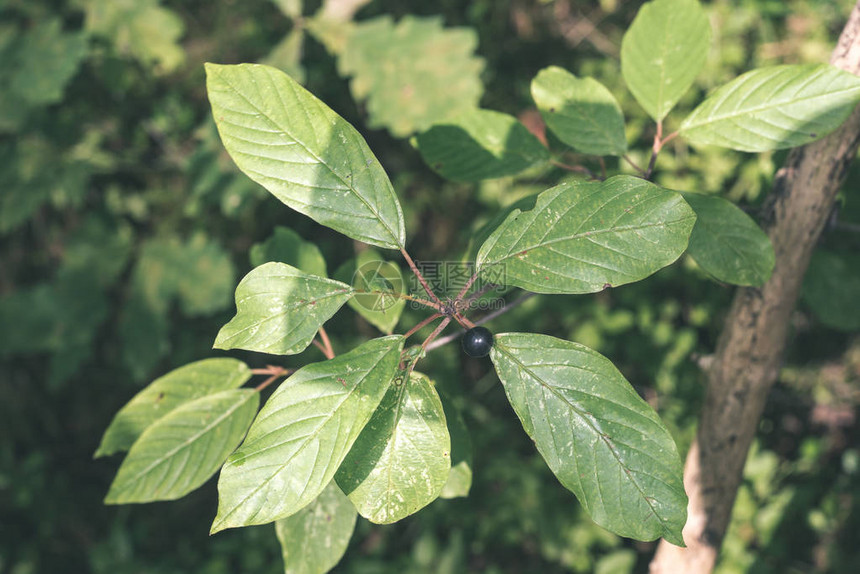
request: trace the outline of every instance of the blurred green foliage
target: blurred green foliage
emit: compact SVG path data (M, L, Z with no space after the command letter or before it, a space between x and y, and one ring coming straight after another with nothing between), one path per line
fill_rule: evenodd
M418 260L460 259L475 232L501 208L556 183L563 175L552 169L475 185L445 183L426 167L407 141L392 137L426 125L395 126L382 112L394 103L374 103L378 80L376 70L358 50L342 61L318 28L306 23L321 2L162 0L4 0L0 10L0 572L180 573L279 572L280 552L272 528L258 527L206 535L217 502L213 483L177 502L116 508L101 505L118 461L90 459L110 418L143 384L181 364L223 353L210 350L217 329L230 317L236 280L250 269L249 250L286 226L317 246L331 270L356 257L356 246L289 210L235 169L217 138L205 99L202 62L266 61L284 67L361 131L391 176L406 211L411 251ZM819 270L794 318L794 334L750 459L719 569L728 572L850 572L860 570L854 537L860 523L860 427L858 423L860 344L854 323L835 329L822 322L836 311L809 312L842 300L857 307L845 285L856 285L855 268L842 266L845 280L828 282ZM570 495L559 486L522 431L486 361L464 358L455 344L431 352L423 367L463 415L474 447L474 481L469 497L438 501L398 525L379 527L362 520L339 572L363 573L645 572L654 545L625 541L591 524ZM709 280L686 258L645 282L582 297L536 297L490 324L495 332L527 328L579 341L607 355L660 413L684 451L692 439L703 392L700 365L713 350L732 291ZM519 116L528 124L531 78L551 63L602 81L622 104L633 160L644 164L653 127L624 86L617 61L621 35L641 3L534 0L407 2L374 0L357 12L355 26L380 16L394 34L406 15L440 17L437 32L455 27L477 38L471 73L483 59L481 106ZM707 4L714 33L708 68L667 121L671 131L702 94L755 65L826 61L853 1L716 0ZM722 195L755 212L785 154L748 155L716 149L690 150L676 139L657 162L657 182L670 188ZM845 187L839 218L822 239L822 247L837 255L860 250L860 208L852 193L860 184L860 170L854 168ZM378 331L356 313L346 308L328 324L339 353ZM425 316L407 307L399 324L410 328ZM323 358L313 346L290 364ZM239 352L254 367L272 359ZM600 165L571 153L571 159L598 170Z

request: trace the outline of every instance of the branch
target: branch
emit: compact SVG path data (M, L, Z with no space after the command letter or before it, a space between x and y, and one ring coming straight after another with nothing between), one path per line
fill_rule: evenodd
M662 540L650 567L651 574L679 573L692 574L712 572L728 524L750 444L754 438L769 391L779 373L790 327L789 323L812 252L832 210L838 189L842 185L860 140L860 111L858 107L841 128L821 140L791 151L784 166L779 170L766 205L764 226L774 246L777 261L771 279L761 288L742 288L737 291L708 372L708 387L697 435L686 460L685 487L689 496L688 519L683 535L688 548L682 549ZM860 76L860 5L859 1L853 11L831 59L831 64Z

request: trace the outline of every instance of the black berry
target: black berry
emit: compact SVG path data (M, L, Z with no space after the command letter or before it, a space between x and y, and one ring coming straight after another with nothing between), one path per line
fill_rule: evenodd
M483 357L488 355L493 344L493 335L488 329L478 326L467 331L462 338L462 347L464 352L471 357Z

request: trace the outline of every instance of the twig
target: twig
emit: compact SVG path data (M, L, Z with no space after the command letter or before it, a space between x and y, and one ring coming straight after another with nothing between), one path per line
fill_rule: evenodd
M602 179L589 169L583 166L571 165L552 159L550 160L550 164L565 170L577 173L581 173L586 175L592 179L598 181Z
M527 300L536 295L536 293L530 292L526 292L521 296L503 307L486 315L474 322L473 326L482 325L515 308ZM455 340L464 334L466 330L460 330L447 336L438 339L427 346L425 350L430 351L445 345Z
M645 170L638 166L628 154L624 154L622 157L628 164L642 176L645 177Z
M470 288L474 283L478 276L477 270L469 279L465 285L458 294L455 300L455 304L462 302L463 298Z
M269 365L265 368L259 369L251 369L252 374L269 374L270 376L260 384L256 386L254 390L258 392L262 391L264 389L280 378L290 374L295 370L277 366Z
M321 326L319 330L319 334L325 348L324 353L329 360L335 357L335 353L330 340L325 329Z
M417 356L419 357L423 356L426 352L428 346L444 329L451 321L451 317L445 317L433 332L424 341L421 346L421 353ZM408 381L415 366L419 358L417 358L409 364L405 378Z
M436 313L423 320L416 325L408 331L402 336L406 339L419 330L436 319L444 315L440 313Z
M417 267L412 259L406 251L405 248L400 248L401 253L407 262L410 268L416 276L424 289L433 302L442 305L441 301L429 286L420 271Z

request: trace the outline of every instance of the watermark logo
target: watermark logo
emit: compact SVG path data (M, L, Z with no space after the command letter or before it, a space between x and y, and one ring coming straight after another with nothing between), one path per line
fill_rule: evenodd
M363 308L372 311L383 312L395 305L404 293L405 286L399 267L391 262L378 260L362 263L355 272L352 279L352 285L356 292L353 300Z
M400 268L392 262L380 260L364 262L356 270L352 279L352 285L355 290L354 301L366 310L384 313L399 301L405 299L413 309L427 308L421 301L428 299L427 295L415 274L410 274L408 281L404 281ZM446 261L418 261L416 265L430 288L444 301L453 301L460 293L474 275L474 264L470 262ZM471 310L490 311L504 307L504 299L498 296L504 291L505 278L504 266L499 265L483 271L470 285L469 292L480 295L467 296L464 300L461 310Z
M473 262L452 261L419 261L415 264L431 289L443 300L456 298L473 277L475 273L475 266ZM472 282L469 291L473 293L483 293L482 297L466 298L464 309L479 310L485 311L498 309L504 306L504 299L492 296L503 292L506 281L504 265L497 265L486 269ZM409 280L409 292L422 295L423 289L416 276L412 275ZM413 308L421 307L419 303L412 303Z

